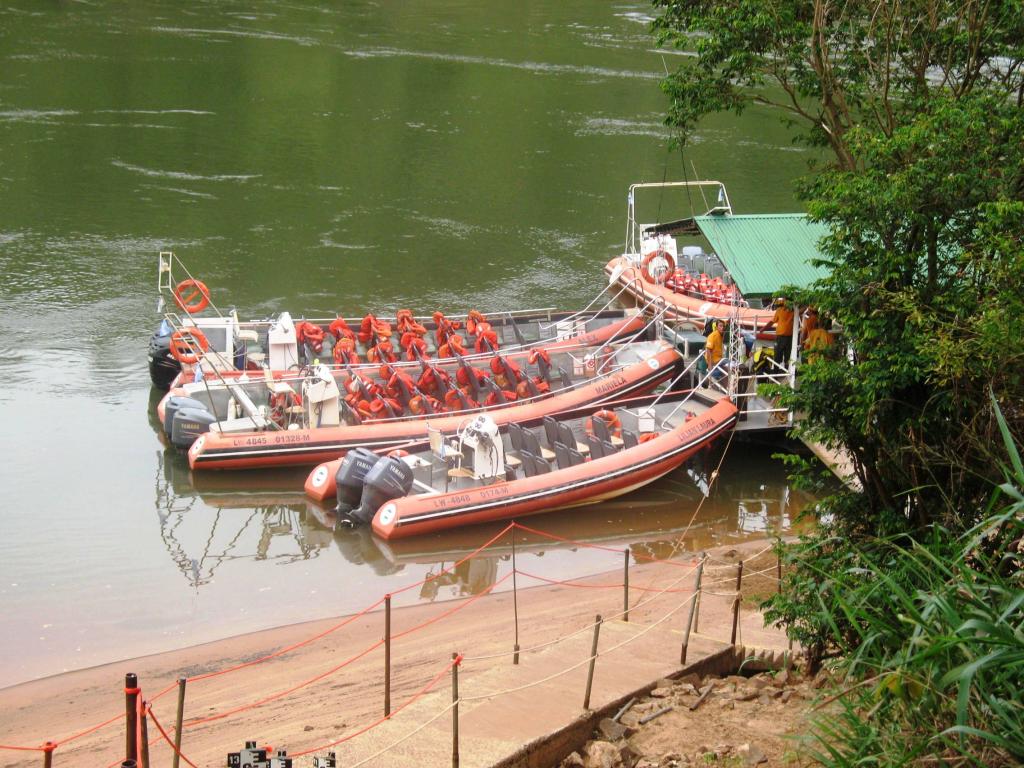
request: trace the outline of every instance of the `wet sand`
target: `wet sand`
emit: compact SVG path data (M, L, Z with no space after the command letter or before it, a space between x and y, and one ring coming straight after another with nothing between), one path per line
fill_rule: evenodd
M50 677L0 690L0 745L37 746L48 740L61 741L125 711L124 674L134 672L160 723L170 732L175 720L177 678L199 676L249 663L234 672L188 682L182 753L198 765L223 765L226 752L238 750L246 740L287 747L292 754L335 741L374 723L383 715L384 613L379 610L354 617L293 625ZM392 612L391 705L393 712L436 678L436 691L448 692L452 653L465 654L459 677L465 680L511 663L516 613L524 667L529 663L526 650L575 632L589 632L596 613L612 618L623 606L622 571L592 576L569 585L536 586L511 592L397 609ZM686 598L679 585L690 570L679 565L647 564L630 568L630 621L637 626L657 621ZM730 639L733 569L717 562L709 565L700 610L700 627L693 640L710 652ZM124 718L57 747L53 765L117 765L124 754ZM744 613L741 642L780 647L781 634L763 628L757 612ZM42 753L0 750L0 767L42 765ZM768 542L749 542L729 548L743 557L764 550ZM171 749L163 742L152 747L153 763L168 764ZM670 618L678 633L687 616L684 609ZM257 661L303 641L309 642L272 659ZM217 716L217 720L189 725L189 721ZM758 567L774 562L774 556L765 556ZM149 737L160 738L152 722ZM312 764L308 757L296 765ZM667 588L680 592L657 593Z

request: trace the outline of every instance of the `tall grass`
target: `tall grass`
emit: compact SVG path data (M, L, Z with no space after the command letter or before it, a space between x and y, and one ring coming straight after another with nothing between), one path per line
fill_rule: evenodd
M810 755L826 766L972 765L997 766L1024 764L1024 464L1001 420L1009 463L1005 468L1006 483L995 489L984 522L959 537L938 526L916 540L905 536L852 541L826 536L806 541L791 554L796 575L792 580L793 593L769 602L769 617L799 628L837 656L838 686L816 718Z

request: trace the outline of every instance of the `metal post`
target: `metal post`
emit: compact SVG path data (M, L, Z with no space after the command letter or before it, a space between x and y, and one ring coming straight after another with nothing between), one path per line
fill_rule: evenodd
M697 568L695 580L694 591L686 625L683 642L681 647L680 664L685 665L687 657L688 645L692 627L694 626L697 603L701 588L704 560L702 559L699 563Z
M693 623L693 631L698 633L699 629L700 610L702 591L700 584L698 584L695 602L695 613ZM700 557L701 568L702 567L707 558L705 552L701 552Z
M391 594L385 594L385 610L384 663L385 667L384 674L384 717L390 716L391 710Z
M453 709L452 732L452 768L459 768L459 719L458 704L459 700L458 685L458 670L461 659L458 653L453 653L452 656L454 662L452 666L452 695Z
M47 741L44 746L44 768L51 768L52 764L52 754L56 746L53 742Z
M141 701L140 716L140 768L150 768L148 741L148 719L146 713L146 700Z
M624 584L623 607L623 621L629 622L629 564L631 551L628 545L624 551Z
M594 632L588 673L585 696L583 706L585 710L589 708L593 678L596 662L600 628L602 623L602 616L598 614L595 619Z
M519 636L517 586L517 569L516 560L515 533L516 525L514 520L512 523L512 568L513 590L514 624L514 645L513 664L518 666L520 649L519 640Z
M139 692L137 675L133 673L126 673L125 679L126 734L125 751L125 761L134 761L137 756L137 699Z
M175 747L172 759L172 768L179 768L179 755L181 744L185 695L185 690L187 681L187 677L181 676L178 680L178 697L174 746Z
M741 596L741 589L743 566L742 559L737 566L736 594L734 599L732 628L730 644L735 646L739 620L739 615Z
M137 761L133 759L129 759L122 762L121 768L137 768Z

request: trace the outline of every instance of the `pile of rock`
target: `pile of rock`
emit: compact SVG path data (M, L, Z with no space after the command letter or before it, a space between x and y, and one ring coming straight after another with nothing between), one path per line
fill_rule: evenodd
M600 722L591 740L578 752L574 752L562 761L561 768L676 768L715 765L743 768L769 762L763 750L753 743L752 734L744 726L758 717L773 719L773 709L813 699L817 688L824 684L824 677L806 681L793 669L747 676L733 675L723 678L713 675L701 678L693 674L676 679L664 679L645 697L630 702L614 715ZM660 731L656 738L649 738L652 728ZM657 754L650 751L657 745Z

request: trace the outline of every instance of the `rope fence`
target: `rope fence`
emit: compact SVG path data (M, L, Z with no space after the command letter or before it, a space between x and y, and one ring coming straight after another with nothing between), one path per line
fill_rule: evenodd
M392 642L422 631L455 615L492 593L509 579L513 579L513 600L517 594L516 575L543 583L570 589L623 590L623 609L558 637L522 648L518 647L519 617L516 609L514 650L468 656L458 655L392 712L386 699L384 715L338 739L291 754L297 758L348 742L388 721L433 690L446 674L453 675L453 690L457 691L457 667L464 663L481 662L513 656L513 664L519 664L519 656L539 653L592 631L594 635L592 655L535 681L493 692L458 697L432 717L372 755L350 765L359 767L400 745L449 712L453 712L454 740L457 748L458 703L493 699L542 685L589 664L586 705L589 701L601 623L617 619L628 625L630 611L638 612L665 596L687 595L659 618L637 625L639 631L602 652L605 656L637 641L689 606L682 660L690 636L726 643L697 631L701 596L733 599L733 628L730 642L734 645L739 634L739 608L742 597L743 561L731 562L702 554L698 560L671 559L678 550L681 535L668 558L658 558L631 550L578 541L514 522L449 566L394 591L322 631L257 658L188 677L180 677L143 703L139 686L124 689L131 702L124 711L60 740L49 740L37 746L0 743L0 750L43 753L45 766L50 766L58 748L97 732L126 718L126 760L139 760L147 768L149 747L162 741L170 747L176 767L179 761L195 768L196 764L182 753L180 745L182 731L223 720L285 698L339 672L385 645L388 659ZM182 713L185 685L223 677L283 657L321 641L384 605L387 617L385 637L353 653L343 661L286 688L232 708L185 720ZM511 534L512 540L512 569L470 597L459 600L442 612L399 632L390 632L391 596L416 589L455 571L458 567L482 554ZM557 579L519 569L515 559L515 531L574 546L625 556L624 577L619 583L589 582L587 576ZM629 584L630 556L639 564L684 569L665 587L652 586L658 574L651 570L647 586ZM177 687L179 692L178 720L174 726L166 729L153 711L153 704ZM776 570L781 587L781 562L774 566L745 573L746 578L764 576ZM159 734L150 739L145 733L147 718L152 720ZM708 587L734 582L736 589L722 592ZM696 586L678 586L697 571ZM769 545L748 557L754 561L773 548ZM701 572L723 574L702 582ZM386 663L386 690L390 689L390 662ZM630 606L630 596L639 592L642 598ZM453 754L453 765L457 765L457 754Z

